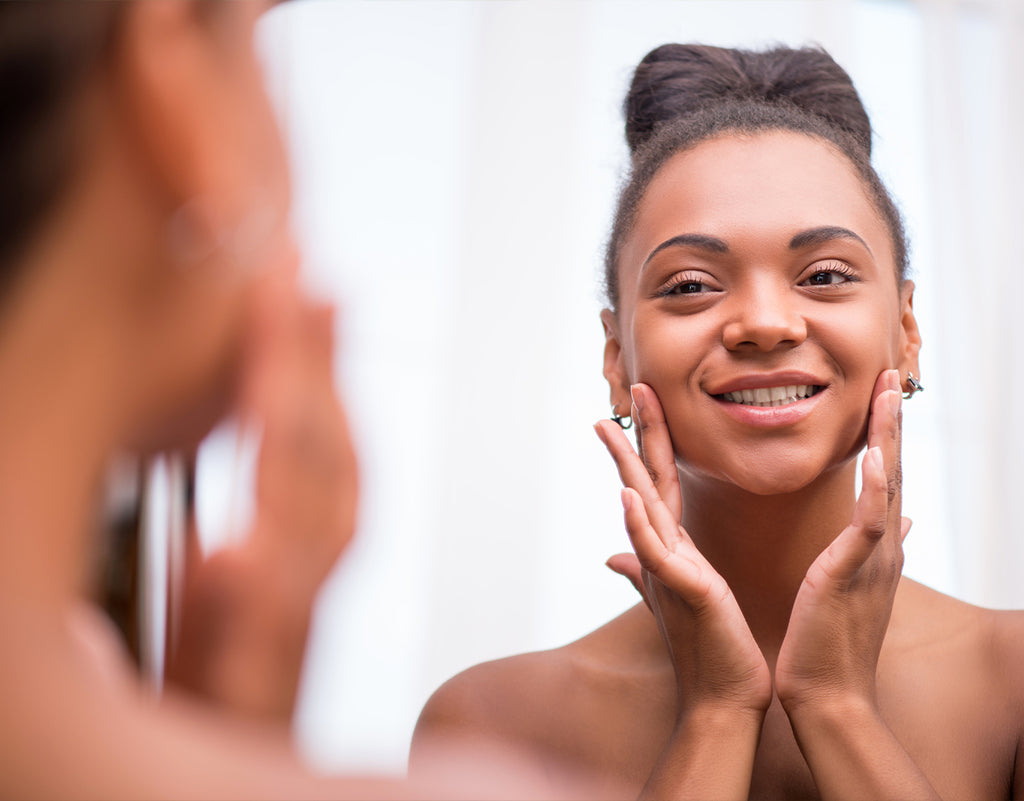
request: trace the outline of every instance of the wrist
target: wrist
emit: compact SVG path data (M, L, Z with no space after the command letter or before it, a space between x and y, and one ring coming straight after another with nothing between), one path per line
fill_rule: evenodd
M807 729L838 731L848 731L864 726L870 726L882 720L873 694L865 693L820 693L795 697L780 701L796 733Z
M727 733L734 735L750 731L759 733L766 713L765 709L737 703L728 703L720 701L703 701L680 708L677 718L676 731L700 732L711 735L718 733Z

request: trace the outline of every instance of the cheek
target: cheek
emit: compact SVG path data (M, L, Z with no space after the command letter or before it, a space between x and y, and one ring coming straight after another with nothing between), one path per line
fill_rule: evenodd
M631 380L648 384L661 396L661 392L670 393L690 384L702 359L713 350L719 341L710 322L697 316L689 317L638 313L634 321L633 332L633 344L628 365Z
M818 329L820 335L816 337L825 351L838 366L841 374L851 381L867 383L870 389L881 372L897 365L900 340L900 329L894 314L890 314L886 303L880 302L872 304L850 305L847 309L839 305L827 319L822 320Z

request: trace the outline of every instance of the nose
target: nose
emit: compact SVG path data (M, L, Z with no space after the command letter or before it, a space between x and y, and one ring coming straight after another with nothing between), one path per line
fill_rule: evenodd
M762 283L736 296L731 305L730 313L722 332L723 344L730 350L754 350L769 352L781 347L792 348L806 340L807 334L806 321L797 308L797 302L790 287L770 286Z

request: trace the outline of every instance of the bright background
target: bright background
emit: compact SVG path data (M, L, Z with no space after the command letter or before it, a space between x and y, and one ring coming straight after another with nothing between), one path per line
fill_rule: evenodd
M626 162L619 107L634 65L649 49L669 41L748 46L820 43L852 74L876 128L875 162L905 212L912 242L918 318L923 332L922 379L928 390L905 409L905 510L916 522L907 544L907 574L973 603L1023 607L1024 538L1012 510L1022 475L1016 444L1024 441L1014 402L1024 379L1014 342L1019 290L1024 126L1021 85L1024 20L1020 1L760 0L677 2L630 0L373 0L358 2L306 0L276 8L260 25L268 77L289 140L296 188L295 223L305 250L310 285L342 306L337 373L350 413L364 471L360 536L322 595L297 725L305 751L318 766L402 772L416 716L432 690L452 674L482 660L565 644L635 603L634 590L602 565L609 554L626 549L614 468L590 429L609 409L601 372L600 267L616 190ZM224 436L203 454L199 511L211 529L218 526L217 498L227 497L234 455Z

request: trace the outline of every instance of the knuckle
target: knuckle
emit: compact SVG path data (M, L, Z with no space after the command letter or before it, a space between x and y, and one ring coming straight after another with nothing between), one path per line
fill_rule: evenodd
M666 548L662 547L650 552L637 553L638 560L642 568L654 577L658 577L664 570L670 555Z
M875 516L868 520L863 527L864 533L869 540L879 540L886 534L888 521L887 517L884 513L879 516Z

